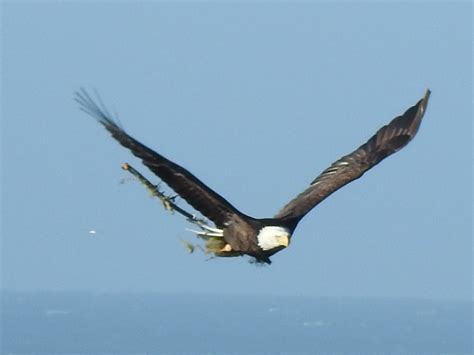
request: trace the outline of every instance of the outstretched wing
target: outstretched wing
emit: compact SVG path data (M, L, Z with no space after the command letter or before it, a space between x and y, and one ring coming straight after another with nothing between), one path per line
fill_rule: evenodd
M361 177L366 172L385 158L404 147L416 134L426 109L430 93L428 89L423 98L415 105L411 107L402 115L395 118L387 125L378 130L376 134L352 153L343 157L335 162L315 179L308 188L287 204L275 217L296 223L313 208L331 194L350 182Z
M188 202L193 207L216 224L217 227L222 228L226 222L230 219L233 214L243 215L221 196L208 187L187 170L167 159L130 136L120 127L116 123L100 101L98 105L84 89L82 89L76 93L75 100L79 103L81 110L95 118L102 124L121 145L127 148L136 156L154 173L158 176L180 196Z

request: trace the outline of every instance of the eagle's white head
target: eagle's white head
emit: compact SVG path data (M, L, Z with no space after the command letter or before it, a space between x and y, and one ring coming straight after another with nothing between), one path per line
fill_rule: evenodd
M283 227L277 226L267 226L262 228L257 236L258 245L265 251L273 249L279 247L288 247L290 242L291 234L289 229Z

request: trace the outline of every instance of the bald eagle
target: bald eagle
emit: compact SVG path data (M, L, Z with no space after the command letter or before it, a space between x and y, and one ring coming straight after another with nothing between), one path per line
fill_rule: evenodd
M287 247L299 222L309 211L334 192L350 182L358 178L385 158L401 149L411 141L418 131L428 103L430 91L426 91L425 95L413 106L381 128L365 143L352 152L336 161L312 181L310 186L289 202L273 218L254 218L241 212L225 199L202 182L189 171L141 143L129 135L116 123L100 101L98 105L84 89L76 92L75 100L79 103L81 110L98 120L120 144L131 151L147 167L194 208L214 223L215 227L207 227L201 235L214 237L222 241L221 248L214 254L218 256L233 256L248 255L263 263L271 263L270 256Z

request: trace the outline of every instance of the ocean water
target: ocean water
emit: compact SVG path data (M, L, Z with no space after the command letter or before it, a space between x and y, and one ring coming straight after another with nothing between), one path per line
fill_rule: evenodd
M406 299L346 299L279 296L200 295L126 294L58 293L20 293L3 291L2 296L1 322L2 332L1 354L167 354L171 355L198 354L276 354L472 354L472 302L414 300Z

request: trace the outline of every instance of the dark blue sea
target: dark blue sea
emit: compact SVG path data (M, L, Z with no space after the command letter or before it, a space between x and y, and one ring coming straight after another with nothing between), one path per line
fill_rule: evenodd
M198 295L181 294L175 295L153 294L107 294L51 292L23 293L3 291L2 297L1 320L2 337L1 354L167 354L171 355L200 354L276 354L472 354L472 303L459 301L436 301L401 299L374 299L322 298L278 296Z

